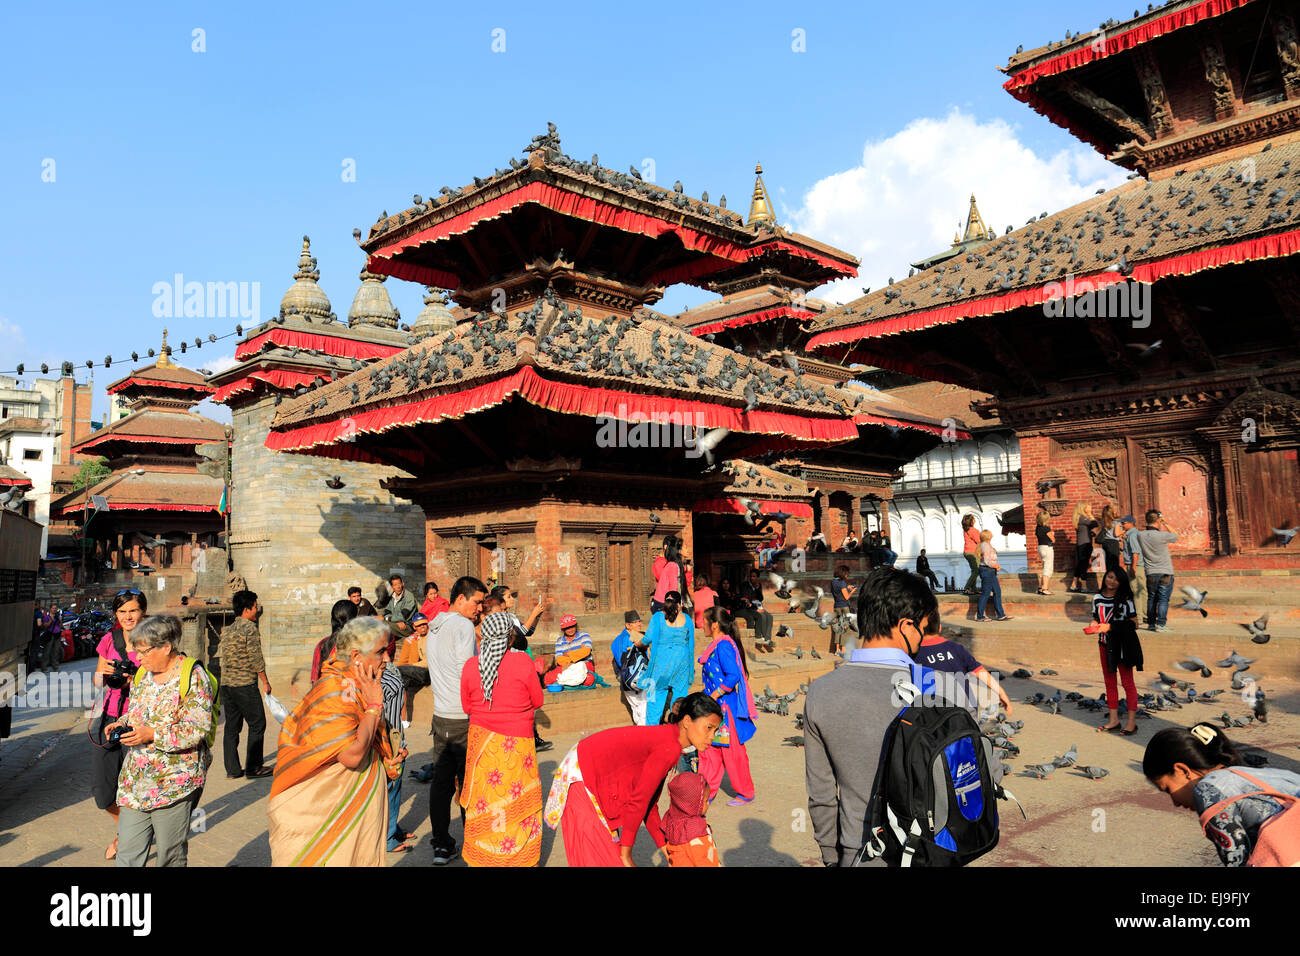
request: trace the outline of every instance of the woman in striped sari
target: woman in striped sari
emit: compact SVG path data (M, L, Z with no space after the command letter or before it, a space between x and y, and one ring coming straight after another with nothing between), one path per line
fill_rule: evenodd
M534 714L544 701L534 665L525 653L509 649L514 631L514 617L507 612L488 614L480 625L482 638L478 656L466 661L461 678L461 704L470 721L461 804L466 810L463 856L469 866L531 867L539 864L542 829L542 796L534 742Z
M373 617L357 617L336 634L335 656L324 663L320 677L282 726L268 810L272 863L276 866L384 866L387 826L386 782L399 771L383 728L383 695L380 680L389 638L388 625Z

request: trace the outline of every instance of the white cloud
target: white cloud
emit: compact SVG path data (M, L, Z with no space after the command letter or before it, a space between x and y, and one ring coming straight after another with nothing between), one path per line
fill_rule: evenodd
M889 277L906 276L909 264L950 247L955 232L963 231L972 192L987 226L1001 236L1009 224L1021 227L1028 218L1043 212L1054 213L1124 181L1125 171L1111 164L1090 148L1083 145L1042 158L1019 140L1014 129L1002 119L983 123L955 108L945 118L918 118L890 138L865 144L861 165L823 178L806 193L799 208L786 211L785 217L797 231L850 252L862 259L858 278L834 283L816 295L842 303L861 295L861 286L882 287Z
M220 357L204 364L204 368L211 374L215 374L235 366L239 361L233 354Z
M210 399L206 399L192 409L198 414L204 415L225 424L230 424L232 420L231 412L228 406L214 403ZM203 365L203 369L210 374L215 374L235 366L239 360L232 354L221 356Z

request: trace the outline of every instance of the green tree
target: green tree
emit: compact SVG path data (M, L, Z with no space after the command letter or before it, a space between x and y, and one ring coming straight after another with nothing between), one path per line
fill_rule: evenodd
M74 481L74 489L80 491L85 489L88 485L92 487L105 477L112 473L105 458L98 458L83 462Z

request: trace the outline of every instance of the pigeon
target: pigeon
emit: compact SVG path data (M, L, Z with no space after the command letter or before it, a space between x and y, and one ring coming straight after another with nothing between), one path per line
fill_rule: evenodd
M1254 716L1257 721L1261 723L1266 723L1268 710L1264 691L1261 689L1256 689L1255 694L1255 699L1253 707Z
M1090 779L1097 780L1101 779L1109 774L1109 770L1104 768L1093 766L1081 765L1076 768L1084 775Z
M1045 779L1055 771L1056 766L1050 763L1034 765L1025 768L1026 774L1041 779Z
M695 444L696 450L704 456L709 467L713 466L715 460L714 451L721 440L731 433L728 428L715 428L710 430L701 437L697 438Z
M804 655L803 650L801 646L797 646L792 653L795 658L801 660Z
M652 510L649 513L649 519L652 524L656 524L661 523L662 519Z
M791 582L783 578L778 574L769 570L766 577L776 586L775 596L784 600L788 600L792 597L789 588Z
M1050 669L1043 669L1038 672L1042 675L1051 676L1058 676L1058 672L1054 670Z
M1231 689L1236 690L1245 690L1248 686L1257 683L1257 677L1244 677L1242 671L1237 671L1232 675L1231 684Z
M1283 547L1288 546L1293 538L1300 532L1300 528L1281 529L1271 528L1272 533L1280 539Z
M1062 755L1058 756L1053 759L1053 763L1057 768L1062 768L1074 766L1077 762L1077 745L1073 745Z
M1212 690L1200 692L1197 699L1207 703L1211 700L1224 693L1224 689L1214 689Z
M1271 639L1271 635L1266 632L1269 615L1270 614L1266 613L1249 624L1241 624L1240 626L1247 630L1251 635L1252 642L1258 644L1265 644Z
M335 475L325 482L326 486L334 490L337 490L345 487L345 483L341 479L340 475Z
M1256 660L1242 657L1234 649L1228 657L1216 663L1218 667L1232 667L1239 672L1249 669L1249 665Z
M1219 718L1223 723L1225 728L1239 728L1244 727L1250 723L1254 718L1253 714L1243 718L1233 718L1226 711L1221 714Z
M1019 668L1012 673L1011 677L1019 679L1029 679L1033 677L1032 672L1024 668Z
M1212 670L1199 657L1193 656L1189 658L1175 663L1179 669L1186 671L1199 671L1203 678L1208 678L1212 676Z
M822 659L822 655L814 647L810 649L810 654L813 659Z
M1208 591L1199 591L1190 585L1186 585L1181 588L1182 593L1187 597L1187 601L1179 607L1183 609L1199 611L1203 617L1208 617L1208 612L1201 606L1203 601L1208 595Z

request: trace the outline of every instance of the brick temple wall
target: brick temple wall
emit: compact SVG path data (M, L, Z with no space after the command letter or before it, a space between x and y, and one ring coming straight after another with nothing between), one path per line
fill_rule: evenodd
M283 684L297 668L307 669L315 643L328 634L329 609L353 584L361 587L368 600L375 601L375 587L393 571L403 574L408 588L420 596L425 578L423 514L413 504L395 498L379 486L380 479L397 473L389 467L274 452L264 446L274 408L271 396L231 409L234 434L232 450L231 554L235 570L243 575L264 606L261 628L264 651L273 682L278 674ZM346 486L336 491L326 487L325 480L338 474Z

